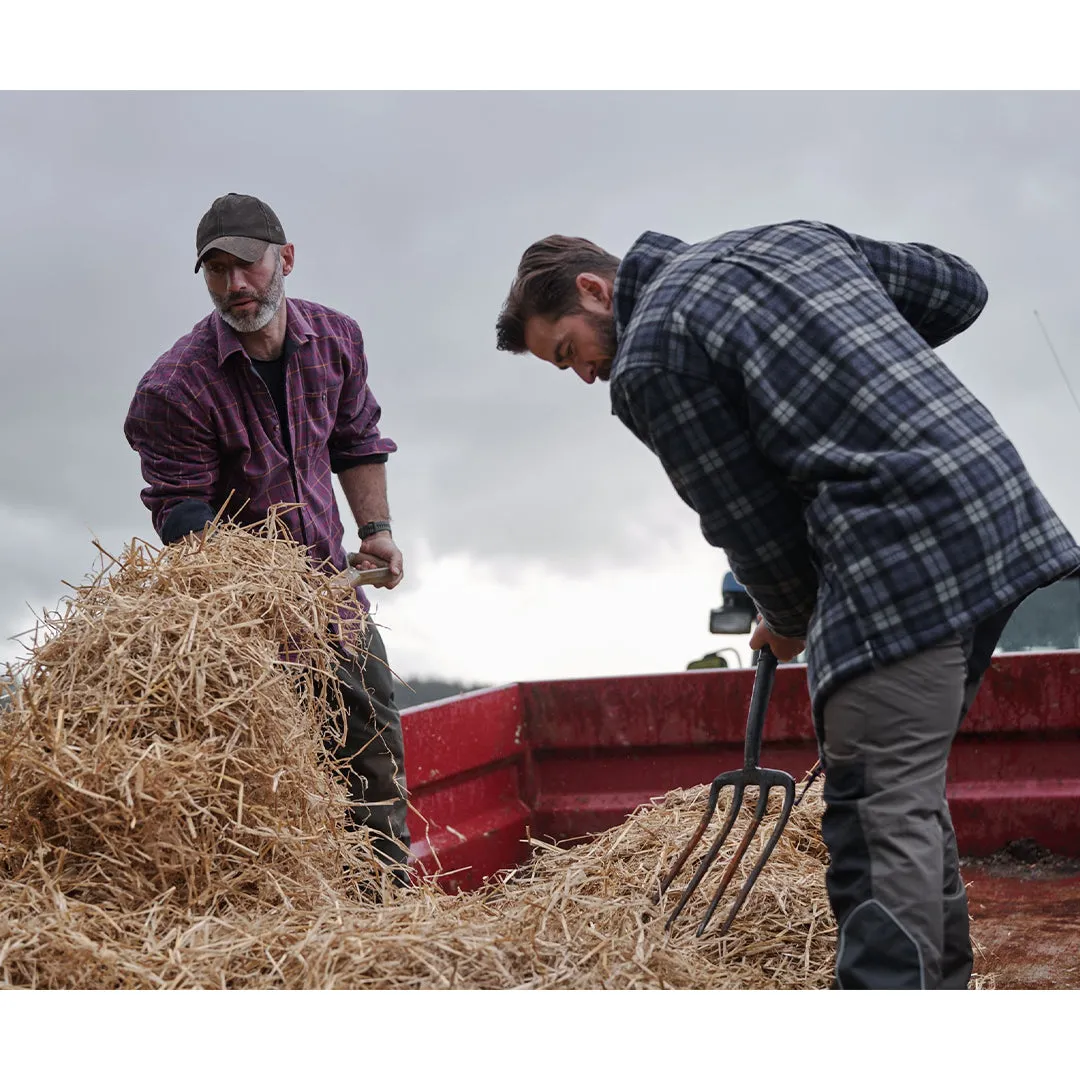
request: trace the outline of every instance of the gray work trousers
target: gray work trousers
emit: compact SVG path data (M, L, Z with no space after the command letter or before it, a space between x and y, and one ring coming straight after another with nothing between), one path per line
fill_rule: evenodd
M904 989L965 988L972 963L965 890L959 872L957 848L945 794L946 765L963 702L967 666L962 641L954 640L848 682L829 698L823 709L826 808L821 829L831 857L825 881L839 929L835 984L842 989Z
M410 838L406 823L407 793L401 720L394 698L392 673L388 665L385 646L377 628L369 622L362 642L359 661L344 657L338 671L338 682L347 710L347 727L344 742L337 738L327 739L336 757L345 764L352 803L351 816L353 824L371 828L373 845L385 866L403 865L408 859Z
M956 731L973 702L1003 628L1018 605L1018 600L974 628L962 641L959 636L897 664L865 674L840 687L824 704L818 734L826 774L822 833L831 858L825 881L839 930L835 987L843 989L966 989L973 966L967 900L945 788L947 760Z

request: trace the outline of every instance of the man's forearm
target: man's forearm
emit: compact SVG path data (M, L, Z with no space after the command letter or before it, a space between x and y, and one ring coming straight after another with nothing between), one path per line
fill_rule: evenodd
M817 600L818 578L810 555L802 504L795 494L778 482L776 469L769 466L753 443L735 407L715 384L701 379L663 371L624 376L620 388L612 394L616 414L657 455L679 497L698 513L705 540L726 552L732 571L754 600L771 629L785 636L803 636Z
M358 527L373 521L390 521L390 516L387 496L386 473L385 463L373 463L354 466L339 473L338 478Z

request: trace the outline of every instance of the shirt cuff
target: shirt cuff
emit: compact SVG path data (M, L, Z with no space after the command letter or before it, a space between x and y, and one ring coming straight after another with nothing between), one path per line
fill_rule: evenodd
M330 464L332 472L336 474L359 465L377 464L386 463L389 455L385 453L376 453L363 455L337 454L330 454Z

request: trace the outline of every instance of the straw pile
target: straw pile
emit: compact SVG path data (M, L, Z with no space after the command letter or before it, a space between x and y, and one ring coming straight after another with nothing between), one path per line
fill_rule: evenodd
M129 911L149 904L210 914L242 903L254 910L322 906L375 879L374 859L345 839L346 795L322 739L334 666L333 642L353 631L363 614L313 569L273 517L261 531L220 528L213 537L158 551L135 542L91 583L77 589L64 614L46 615L28 659L16 673L22 683L0 720L0 877L8 920L22 903L89 904L104 910ZM342 730L340 704L330 699L329 722Z
M824 891L819 794L814 790L798 809L735 926L721 937L722 907L703 938L693 934L712 892L708 877L669 937L663 923L689 873L658 906L648 895L697 825L705 789L673 792L592 841L564 849L533 841L533 859L475 893L447 895L428 881L394 893L363 834L345 830L346 789L323 740L327 723L341 728L340 700L319 695L334 668L333 642L340 601L271 520L262 530L220 527L210 539L159 550L133 543L111 570L77 591L65 614L49 617L25 667L12 709L0 714L0 985L48 988L614 988L825 987L831 980L835 935Z

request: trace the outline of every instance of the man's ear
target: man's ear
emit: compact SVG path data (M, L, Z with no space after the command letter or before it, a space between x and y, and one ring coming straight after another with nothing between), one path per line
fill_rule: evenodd
M576 277L576 284L582 301L590 300L595 304L599 304L609 311L612 307L613 295L613 282L603 276L589 272L583 272Z
M294 245L290 242L282 246L281 253L282 271L283 275L288 275L293 268L295 255Z

